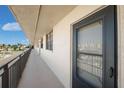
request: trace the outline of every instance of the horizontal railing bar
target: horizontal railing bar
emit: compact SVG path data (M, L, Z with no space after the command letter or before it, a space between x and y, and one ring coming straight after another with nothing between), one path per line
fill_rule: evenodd
M19 60L20 60L20 56L18 56L15 60L11 61L8 65L8 69L12 66Z
M5 60L3 64L0 64L0 73L1 71L0 76L2 79L2 87L5 88L13 88L17 87L23 71L27 62L29 56L31 52L31 48L28 49L22 52L17 54L18 55L15 55L9 59Z
M13 56L7 60L6 61L6 62L2 64L1 62L0 64L0 70L6 65L17 59L18 57L28 52L28 50L31 50L29 49L26 50L20 53ZM6 60L1 60L4 62Z

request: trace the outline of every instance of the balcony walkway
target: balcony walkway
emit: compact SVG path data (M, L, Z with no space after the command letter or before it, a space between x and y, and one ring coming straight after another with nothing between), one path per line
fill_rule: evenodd
M19 83L18 88L62 88L63 86L58 79L50 69L47 65L47 64L43 62L43 61L35 50L32 50L31 54L30 55L27 63L21 78Z

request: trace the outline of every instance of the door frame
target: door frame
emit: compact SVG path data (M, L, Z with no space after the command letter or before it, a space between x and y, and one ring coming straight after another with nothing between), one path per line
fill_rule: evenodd
M72 38L73 36L72 41L72 87L73 87L77 86L75 84L76 82L74 81L75 75L74 73L76 73L76 60L77 50L76 52L77 48L77 43L76 45L77 39L77 29L79 29L81 27L85 26L89 24L91 24L98 21L99 20L103 20L104 22L104 15L101 13L105 11L103 10L108 7L113 7L114 9L114 16L113 14L114 18L114 42L113 40L114 44L114 49L115 47L114 54L114 86L115 88L118 87L118 77L117 79L118 75L118 66L117 62L118 58L117 59L118 52L117 33L117 6L108 6L104 8L103 8L100 10L85 18L80 21L79 21L74 24L73 25ZM103 32L103 38L105 35L105 31L104 31ZM104 30L104 25L103 23L103 30ZM104 54L106 52L103 52L103 56ZM104 42L105 42L104 38L103 41ZM104 59L105 59L104 55L103 58ZM105 48L105 46L102 47ZM105 66L105 64L102 65ZM103 72L105 72L104 70ZM103 84L104 86L104 83Z

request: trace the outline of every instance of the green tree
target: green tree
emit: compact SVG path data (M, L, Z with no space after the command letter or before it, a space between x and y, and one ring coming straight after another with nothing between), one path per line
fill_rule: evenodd
M12 47L14 50L15 52L17 50L18 46L19 45L12 45Z

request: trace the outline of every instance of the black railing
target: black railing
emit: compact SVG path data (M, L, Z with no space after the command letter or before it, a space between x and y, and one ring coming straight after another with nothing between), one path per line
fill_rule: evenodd
M29 49L25 51L14 58L10 60L8 61L10 62L7 62L1 66L0 67L0 79L1 87L4 88L16 88L17 87L23 71L29 56L31 51L31 49Z

